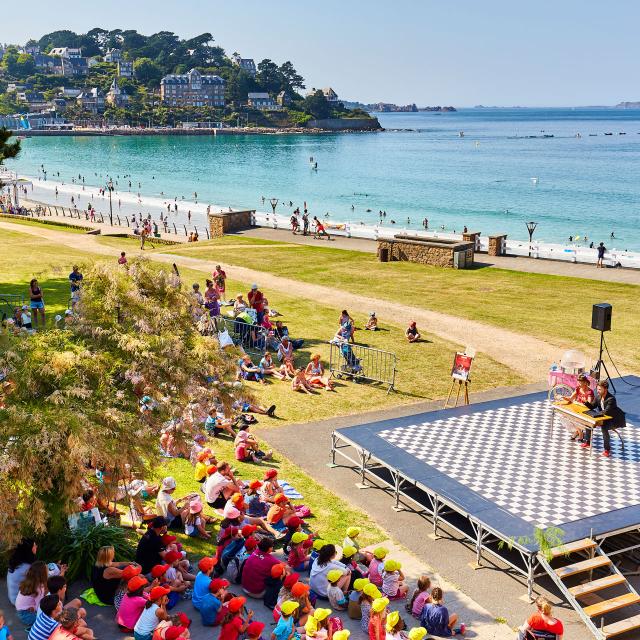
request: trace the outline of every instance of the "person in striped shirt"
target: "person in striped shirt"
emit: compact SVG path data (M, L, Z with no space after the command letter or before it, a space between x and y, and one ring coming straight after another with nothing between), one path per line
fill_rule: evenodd
M40 608L37 614L36 619L31 628L28 635L28 640L47 640L59 624L57 619L62 611L62 603L58 595L50 594L43 597L40 603Z

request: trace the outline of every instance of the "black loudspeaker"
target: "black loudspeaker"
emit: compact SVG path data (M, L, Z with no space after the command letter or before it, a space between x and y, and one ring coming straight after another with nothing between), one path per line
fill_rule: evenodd
M591 328L600 331L611 331L612 309L612 305L605 303L600 303L598 304L594 304L592 310L592 321Z

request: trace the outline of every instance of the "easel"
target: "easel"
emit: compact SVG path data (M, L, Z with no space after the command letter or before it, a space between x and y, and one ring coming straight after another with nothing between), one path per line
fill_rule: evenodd
M458 407L461 392L464 387L463 400L463 405L470 405L469 397L469 393L468 388L469 388L470 380L452 379L452 384L451 386L443 407L444 409L449 408ZM457 391L456 396L455 403L453 407L449 407L449 402L456 384L457 382Z

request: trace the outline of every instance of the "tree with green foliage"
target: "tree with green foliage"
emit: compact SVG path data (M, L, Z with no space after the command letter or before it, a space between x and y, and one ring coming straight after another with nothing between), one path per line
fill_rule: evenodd
M281 90L282 82L282 78L279 67L274 62L269 59L263 59L257 66L256 81L263 90L270 93L277 93Z
M134 63L134 73L137 80L142 83L148 86L153 86L158 84L163 75L162 68L151 59L147 57L143 57L137 59Z
M322 119L329 118L331 114L331 106L321 90L317 90L316 92L306 97L303 102L303 107L305 111L316 119Z
M295 93L297 89L305 89L304 79L301 75L297 73L296 69L290 61L287 61L279 67L279 72L281 79L281 90L290 93Z
M173 272L145 260L135 260L124 269L110 262L101 262L86 270L76 318L71 324L30 335L2 335L0 345L0 369L3 373L0 401L0 524L5 544L10 545L26 533L39 535L62 530L67 514L77 509L75 501L83 491L82 482L89 466L102 469L110 479L101 489L103 493L113 487L128 465L138 470L160 462L158 441L162 424L174 423L177 437L192 438L194 414L207 410L217 398L229 408L233 391L242 385L234 382L233 358L219 349L216 339L202 336L193 324L191 295ZM153 398L141 403L142 396Z
M19 153L21 148L20 141L16 139L13 143L9 141L13 134L6 128L0 128L0 165L2 165L5 160L15 158Z

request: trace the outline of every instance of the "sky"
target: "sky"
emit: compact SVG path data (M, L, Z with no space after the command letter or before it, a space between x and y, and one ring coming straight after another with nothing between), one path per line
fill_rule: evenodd
M26 4L2 1L0 11L0 42L20 43L61 28L83 33L94 27L134 29L147 35L164 29L186 38L208 31L229 54L236 51L257 61L267 57L278 63L290 60L306 80L307 88L332 86L342 99L369 102L385 101L401 104L470 106L479 105L561 106L610 105L625 100L640 100L637 67L640 51L637 26L640 22L640 3L636 0L456 0L324 0L312 3L301 0L246 0L221 2L217 0L90 0L31 0Z

